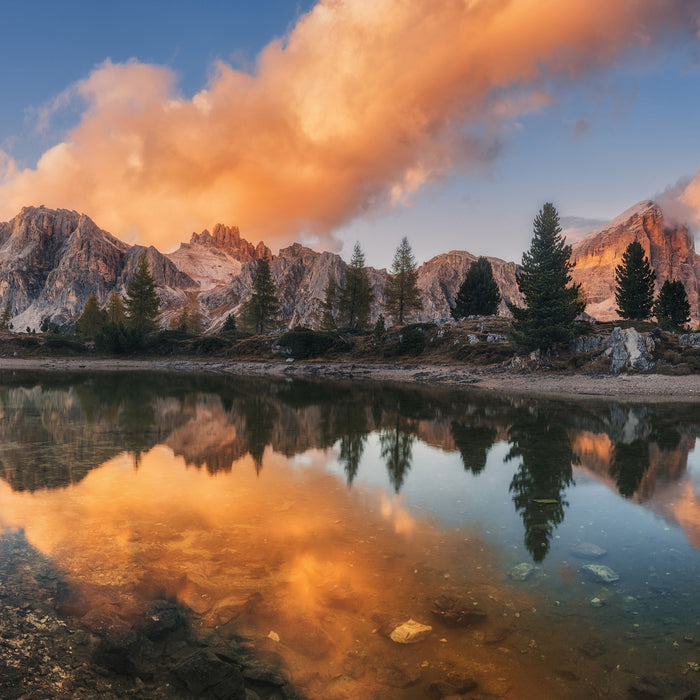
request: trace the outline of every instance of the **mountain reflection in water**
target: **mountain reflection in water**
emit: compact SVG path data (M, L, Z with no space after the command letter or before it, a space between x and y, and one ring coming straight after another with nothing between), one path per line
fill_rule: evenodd
M413 687L417 697L448 668L474 674L483 691L501 695L517 687L516 697L538 697L542 677L551 679L550 697L595 697L590 692L616 692L620 682L565 640L571 629L551 630L566 615L558 609L520 629L521 611L537 610L537 588L504 583L509 561L508 523L516 517L529 559L541 565L551 553L570 512L579 480L608 488L622 502L640 504L681 529L692 546L700 546L700 487L688 472L688 460L700 431L697 406L634 406L496 398L444 390L429 391L382 386L269 381L207 377L110 375L66 378L2 374L0 382L0 529L23 529L28 541L68 575L73 592L67 608L77 617L94 617L96 608L124 620L136 615L144 600L164 595L178 600L219 634L243 629L263 640L274 629L298 684L313 697L375 697L409 697ZM387 627L411 617L436 625L430 602L439 594L476 596L490 623L477 629L437 630L440 637L414 647L400 647L383 636ZM480 485L501 489L480 511L465 515L459 506ZM439 492L443 475L455 463L438 506L409 483L426 483ZM649 661L619 640L608 642L619 660ZM589 602L571 601L572 626L581 616ZM590 664L587 674L553 672ZM501 537L491 537L488 528L502 527ZM568 572L572 565L558 560L559 571Z

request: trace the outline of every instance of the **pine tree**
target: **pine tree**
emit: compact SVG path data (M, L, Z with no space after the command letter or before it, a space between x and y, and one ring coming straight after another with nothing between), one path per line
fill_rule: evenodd
M498 286L494 278L491 263L484 257L480 257L471 264L459 289L452 312L453 318L458 319L470 316L496 315L501 298Z
M143 335L156 330L157 326L156 322L159 311L159 302L156 292L156 286L150 271L146 255L144 252L139 261L137 272L127 287L126 298L124 304L129 325Z
M571 247L565 244L561 231L557 209L550 203L546 203L534 219L534 233L529 251L523 255L522 269L518 277L518 287L524 297L526 309L508 305L514 317L512 334L515 342L527 349L546 349L557 343L569 340L574 336L574 319L583 311L584 305L581 300L579 284L570 285L573 265L570 261Z
M235 333L237 329L235 316L233 313L229 313L226 318L223 325L220 330L220 334L231 334Z
M651 317L654 297L655 272L651 268L641 243L635 241L629 244L623 255L621 264L615 268L615 296L617 304L617 311L622 318L633 320L644 320Z
M2 316L0 316L0 329L4 330L8 330L11 326L12 313L11 306L11 302L9 299L6 303Z
M346 270L345 284L341 292L338 304L339 317L344 326L361 330L365 329L369 321L371 306L373 295L370 287L368 274L365 265L365 259L359 243L356 242L350 264Z
M96 294L92 294L88 299L81 315L76 323L75 331L78 335L93 338L102 330L107 321L107 313L100 308Z
M690 320L690 306L683 283L679 280L665 280L653 308L653 314L657 319L660 327L667 330L680 331Z
M422 303L417 285L417 275L415 259L407 237L403 237L395 253L392 264L391 273L388 278L385 289L385 306L387 311L394 319L398 325L402 325L411 312L422 310Z
M384 316L380 314L376 322L373 330L373 334L377 339L381 339L384 334L386 330L385 321Z
M261 258L258 264L253 283L253 294L245 305L244 314L246 324L252 332L260 334L275 327L279 320L280 308L270 270L268 258Z
M108 321L112 323L126 323L126 315L121 297L115 290L112 293L105 309L107 314Z
M323 311L321 321L321 330L329 331L334 330L337 326L336 320L338 293L338 289L337 284L333 275L331 275L325 288L324 299L321 306Z

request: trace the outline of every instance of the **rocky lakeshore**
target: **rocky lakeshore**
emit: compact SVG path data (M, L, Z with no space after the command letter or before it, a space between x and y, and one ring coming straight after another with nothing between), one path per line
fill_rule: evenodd
M516 371L501 367L479 367L451 364L397 363L368 363L319 361L248 361L165 359L34 358L0 358L0 370L65 372L70 371L102 372L109 371L213 373L246 376L412 383L432 386L436 385L507 394L567 398L613 398L617 400L655 402L700 400L700 375L673 376L658 374L588 374L572 372Z

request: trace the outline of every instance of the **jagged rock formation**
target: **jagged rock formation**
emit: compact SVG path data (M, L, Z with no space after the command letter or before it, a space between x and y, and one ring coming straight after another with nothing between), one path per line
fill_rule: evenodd
M178 303L186 297L183 290L196 288L196 283L153 247L129 246L100 228L88 217L73 211L48 209L44 207L26 207L13 220L0 224L0 296L3 306L8 299L12 303L14 328L20 330L29 327L38 330L44 317L59 324L70 323L80 314L89 296L96 293L101 303L105 303L113 289L123 293L134 272L141 254L146 252L164 307Z
M268 257L282 308L281 326L319 327L325 288L331 275L341 287L345 279L346 264L336 253L318 252L297 243L281 250L277 257L262 242L255 246L241 237L239 228L216 225L213 230L194 235L176 251L165 256L153 247L129 246L99 228L86 216L70 211L28 207L10 222L0 224L0 305L11 299L14 329L38 328L44 318L62 325L76 320L90 294L95 293L103 304L114 289L123 294L144 250L158 287L163 311L160 322L164 325L187 304L198 298L206 331L216 331L230 312L238 314L250 295L258 259ZM700 262L687 227L667 224L658 205L645 200L573 245L574 279L582 283L590 302L586 313L600 320L615 319L614 270L628 244L637 238L645 248L656 271L659 288L665 279L676 278L684 282L695 323L700 317ZM412 320L429 321L448 318L453 301L468 269L476 257L465 251L454 251L436 256L417 269L424 310ZM517 264L489 257L503 300L498 313L508 315L507 303L522 304L516 280ZM369 267L368 272L374 297L370 321L385 313L384 287L388 272Z
M588 299L586 313L599 320L606 321L618 318L614 293L615 267L620 264L624 251L631 242L638 240L643 246L656 273L657 292L666 279L680 279L684 284L691 308L691 316L696 323L700 316L700 258L695 251L693 239L687 227L665 221L661 208L655 203L645 199L601 228L592 232L573 244L573 260L576 264L573 274L574 280L582 284Z
M208 229L199 234L193 233L189 243L182 243L179 249L167 256L177 267L199 283L199 288L204 292L219 286L229 284L233 278L240 274L243 264L265 257L272 259L272 252L262 241L256 246L241 237L238 227L228 227L218 223L210 234Z
M457 293L471 264L478 258L465 251L450 251L449 253L436 256L418 268L418 283L423 302L423 310L420 315L421 321L431 321L437 318L449 318L451 308L454 304ZM516 275L517 267L515 263L489 257L495 279L502 297L502 301L499 310L499 315L510 315L506 303L522 304L522 296L517 288Z

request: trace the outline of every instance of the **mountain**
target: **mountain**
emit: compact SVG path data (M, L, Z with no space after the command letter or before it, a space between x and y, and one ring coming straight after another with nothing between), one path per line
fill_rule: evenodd
M656 271L656 288L657 294L665 279L680 279L684 284L691 308L691 316L696 323L700 316L700 258L695 251L693 238L686 226L666 220L660 207L652 201L645 200L632 207L602 227L586 235L572 244L572 259L576 264L573 273L574 280L581 283L588 299L586 313L599 320L606 321L618 318L614 292L615 267L620 264L624 252L628 245L636 240L640 242L648 255L651 267Z
M336 253L318 252L297 243L282 249L276 257L262 241L256 246L241 237L239 229L218 224L211 232L195 233L173 253L165 255L153 247L130 246L98 227L88 216L72 211L27 206L11 221L0 224L0 306L11 300L14 329L37 328L45 318L62 325L74 322L93 292L104 305L113 289L123 294L137 267L140 256L145 253L158 288L162 309L161 322L165 327L185 304L198 299L206 331L217 331L228 313L239 313L252 292L252 285L259 258L268 258L281 305L283 323L289 327L303 325L314 328L320 324L325 289L331 275L342 287L347 265ZM573 244L574 279L581 282L589 299L588 314L600 320L616 319L614 293L614 270L628 244L636 239L642 243L657 274L657 287L670 278L683 280L690 302L694 321L700 317L700 257L695 253L693 240L687 228L667 221L658 205L646 200ZM438 255L423 264L416 270L424 308L414 320L427 321L448 318L459 287L476 256L462 250ZM523 303L516 282L517 264L489 257L503 300L498 313L507 314L507 303ZM384 312L386 269L367 268L374 299L371 316L372 322Z
M94 293L103 305L114 288L122 294L135 271L141 253L146 253L164 307L180 305L186 297L184 289L197 289L197 283L153 247L129 246L100 228L86 215L66 210L53 210L42 207L25 207L14 219L0 224L0 295L3 307L10 299L14 313L13 326L19 330L29 327L38 330L44 317L61 325L74 321L81 312L89 296Z
M182 243L179 249L167 255L177 268L198 282L199 288L203 291L227 284L240 273L243 264L265 257L272 258L271 250L261 242L255 247L249 242L241 237L238 227L228 227L218 223L211 234L207 229L199 234L193 233L189 243Z

